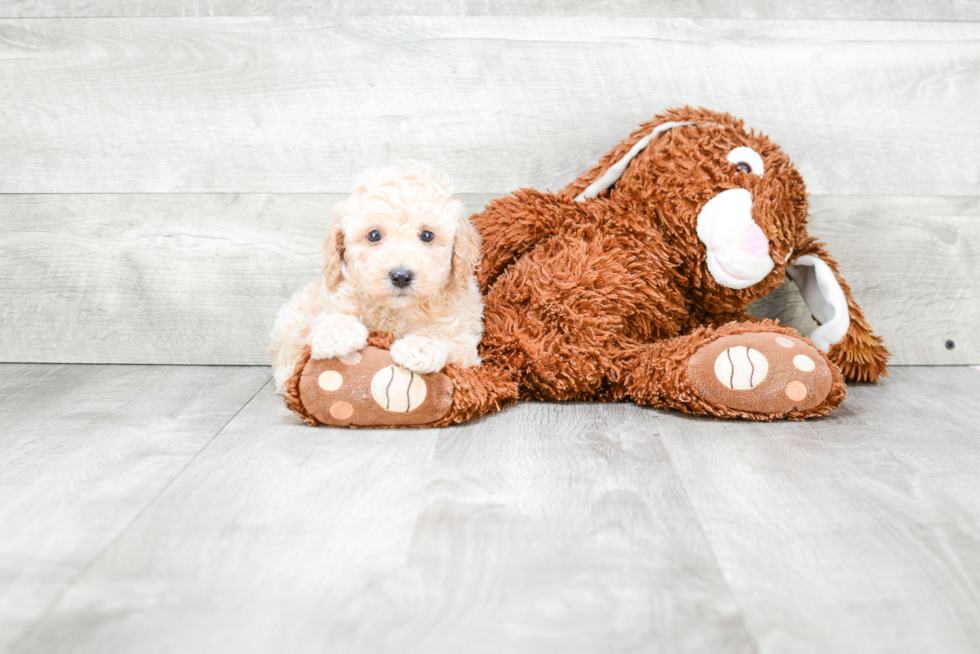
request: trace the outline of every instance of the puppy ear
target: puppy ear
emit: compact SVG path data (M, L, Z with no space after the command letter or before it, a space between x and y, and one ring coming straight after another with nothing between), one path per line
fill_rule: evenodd
M469 279L474 273L481 260L481 246L480 237L476 229L466 217L461 215L457 223L452 259L452 269L456 285L462 288L468 288Z
M343 234L339 219L333 225L328 235L324 240L322 247L322 251L324 263L323 272L327 289L332 291L336 289L341 280L341 270L345 252Z

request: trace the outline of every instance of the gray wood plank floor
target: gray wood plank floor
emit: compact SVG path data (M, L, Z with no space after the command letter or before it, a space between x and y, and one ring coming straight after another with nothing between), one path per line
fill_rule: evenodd
M980 381L980 371L971 367L898 367L879 385L852 385L844 407L826 419L804 423L751 424L698 419L625 405L524 404L457 429L356 431L308 428L297 420L271 391L265 368L5 365L0 373L0 651L25 652L738 652L980 652Z
M95 559L111 544L246 403L269 377L265 369L249 368L17 365L0 365L0 573L0 651L5 651L26 627L34 623Z

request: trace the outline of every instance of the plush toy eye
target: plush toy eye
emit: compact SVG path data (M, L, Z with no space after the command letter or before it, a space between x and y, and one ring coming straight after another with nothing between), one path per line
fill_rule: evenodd
M377 242L381 240L382 236L379 230L373 230L367 234L367 237L370 242Z
M752 174L762 177L765 169L763 160L757 152L748 147L741 146L732 150L727 156L727 160L736 166L737 171L741 173Z
M422 241L427 243L432 241L434 237L433 233L427 230L422 230L419 235L419 236Z

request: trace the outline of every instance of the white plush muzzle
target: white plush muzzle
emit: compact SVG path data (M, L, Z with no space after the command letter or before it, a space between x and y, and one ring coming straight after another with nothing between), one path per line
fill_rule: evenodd
M769 254L769 242L762 230L753 220L751 215L752 205L751 193L744 189L730 189L719 194L707 202L698 215L696 229L699 240L706 246L706 259L709 272L718 284L728 288L743 289L762 281L774 268L774 263Z

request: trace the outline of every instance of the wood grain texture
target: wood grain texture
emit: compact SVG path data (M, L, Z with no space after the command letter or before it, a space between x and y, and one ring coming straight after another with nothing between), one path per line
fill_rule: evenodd
M308 428L285 410L267 386L161 496L73 586L12 652L309 652L661 652L666 651L755 652L736 603L719 574L657 434L661 414L626 405L524 405L464 427L439 430L358 431Z
M737 3L720 0L669 0L654 2L642 0L575 0L560 2L545 0L393 0L365 2L361 0L6 0L0 7L0 17L18 18L97 17L162 17L339 15L380 16L430 15L451 16L615 16L643 17L869 19L932 20L980 20L980 7L969 0L892 1L885 3L873 0L830 0L818 3L802 1L747 0Z
M321 272L320 245L332 206L342 195L7 195L0 198L0 361L214 364L267 364L268 334L276 312L292 293ZM814 197L810 232L826 241L876 332L884 336L897 364L975 364L980 362L980 204L974 198L936 198ZM753 307L756 314L779 318L808 334L815 325L790 281L774 295ZM480 210L492 195L461 195L469 211ZM945 349L946 340L954 340L955 350Z
M7 264L0 283L0 312L5 350L0 360L129 363L266 364L268 337L277 308L307 280L319 273L320 242L328 224L331 204L341 196L181 195L45 196L0 196L5 237L0 240L1 261Z
M761 652L846 653L940 651L970 653L980 651L980 476L980 442L977 427L980 417L980 375L972 368L913 368L893 369L891 377L880 384L851 386L845 404L827 419L797 424L754 424L690 419L663 423L666 448L692 500L719 564L737 596Z
M975 109L980 83L980 23L948 22L693 19L605 17L204 18L34 19L0 21L0 151L0 193L184 192L349 192L359 172L369 165L407 157L428 160L454 174L459 193L504 193L523 186L558 189L592 164L640 123L664 108L691 103L730 111L773 137L795 159L813 193L828 195L976 195L980 174L980 114Z
M0 365L0 582L0 651L6 651L104 551L204 447L269 378L266 368L239 368L12 365Z

